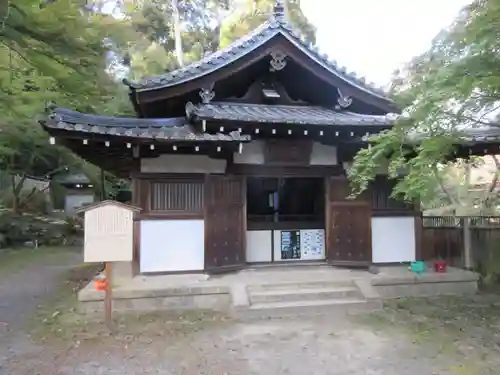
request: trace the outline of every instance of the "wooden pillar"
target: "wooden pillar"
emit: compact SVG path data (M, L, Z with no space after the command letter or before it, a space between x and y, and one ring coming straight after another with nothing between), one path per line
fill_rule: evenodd
M140 222L139 215L136 213L134 216L133 230L134 232L133 242L134 240L133 250L132 273L134 277L140 273ZM132 205L145 209L141 205L141 200L140 195L141 191L140 180L136 178L131 178L132 184L131 188L132 192Z
M325 258L327 262L330 262L330 258L332 258L333 250L332 246L330 244L330 239L329 241L331 231L330 226L331 226L330 221L331 210L330 197L330 176L324 178L324 193L325 199L324 197L325 229Z
M104 171L101 167L100 171L100 175L101 191L101 201L105 200L106 198L105 178L105 176Z
M464 268L468 270L471 270L473 265L472 256L472 252L471 247L472 249L471 241L472 243L471 236L470 223L470 219L468 216L466 217L461 218L463 231L464 247Z
M418 212L415 216L415 260L419 261L423 261L423 224L422 213Z

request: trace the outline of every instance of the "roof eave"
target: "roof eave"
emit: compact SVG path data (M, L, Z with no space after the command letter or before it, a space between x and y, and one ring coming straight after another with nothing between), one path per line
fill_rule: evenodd
M190 82L196 79L204 77L216 71L221 69L242 58L256 49L260 47L268 41L276 36L279 32L278 29L261 39L250 48L247 49L242 55L235 58L227 61L219 65L214 65L214 67L206 70L197 74L192 75L188 76L183 79L178 80L173 83L165 82L167 83L151 86L143 85L136 82L132 82L128 81L127 85L135 92L138 93L155 91L173 88L180 86L188 82Z
M239 124L249 124L253 123L257 124L280 125L303 126L307 127L312 126L326 127L337 128L371 128L375 129L379 131L386 130L392 128L394 124L387 123L387 124L374 123L356 124L345 124L329 123L325 122L323 123L313 122L309 123L305 122L296 122L292 120L278 120L260 121L256 119L242 119L226 118L209 116L199 115L201 116L196 115L193 117L193 121L197 122L205 120L206 121L214 121L226 123Z
M282 36L316 63L345 83L352 86L361 91L378 99L384 110L391 112L400 113L401 109L392 101L382 89L377 88L352 74L345 72L345 68L338 66L335 61L330 61L327 56L323 56L312 46L301 40L299 35L287 24L275 21L265 22L245 38L241 39L245 41L252 40L251 46L243 50L239 55L235 53L231 54L232 50L239 48L245 44L241 40L237 41L233 47L219 54L230 54L234 56L219 64L215 64L209 69L204 70L194 74L189 74L189 67L182 71L178 70L179 74L186 75L181 79L175 79L172 76L170 83L166 77L164 84L147 84L135 83L128 81L124 82L136 93L149 92L173 88L206 76L242 58L278 35ZM200 60L197 67L193 66L194 70L205 64L209 64L210 59L206 61ZM161 81L161 75L155 78ZM264 36L259 34L268 31Z
M298 41L291 33L286 31L287 30L280 29L279 34L286 38L286 39L319 65L346 83L370 95L377 97L387 103L385 104L392 106L391 111L394 110L401 111L392 100L386 96L388 95L380 89L370 88L365 85L367 84L360 84L356 82L358 78L349 73L339 73L338 68L334 62L327 63L326 58L322 58L319 53L305 43Z

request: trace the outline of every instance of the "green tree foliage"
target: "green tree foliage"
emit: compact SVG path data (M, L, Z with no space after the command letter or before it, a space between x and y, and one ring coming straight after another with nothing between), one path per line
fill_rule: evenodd
M485 126L492 121L492 115L496 113L500 102L500 37L500 2L496 0L477 0L461 11L453 25L439 34L434 41L431 49L410 62L404 70L397 73L393 83L392 94L399 105L406 110L393 129L371 139L372 147L361 150L356 156L349 174L354 194L358 194L367 188L369 182L374 178L377 168L388 161L389 175L395 179L403 168L406 174L396 186L393 194L402 196L407 199L429 199L436 191L436 176L452 155L454 146L459 140L461 127ZM411 148L407 147L409 138L416 139L415 134L420 134L420 140L416 146Z
M434 178L436 186L435 194L423 203L422 207L425 212L431 215L457 215L461 216L474 215L498 215L499 196L498 181L500 176L498 172L500 165L500 161L497 155L490 155L483 157L472 157L467 160L456 160L440 166Z
M272 13L276 0L244 0L244 6L239 7L223 24L221 28L220 43L222 48L239 38L250 32L268 19ZM315 44L315 35L316 31L314 26L310 24L301 9L299 0L286 0L285 6L287 19L310 43Z
M12 187L14 195L19 193L26 178L31 175L41 176L63 166L68 166L73 172L84 171L94 181L99 181L99 170L83 162L65 148L49 145L48 137L33 120L43 114L44 104L50 101L79 111L112 115L134 115L125 87L118 82L125 76L133 80L179 68L179 60L188 63L201 59L205 55L220 49L222 35L225 41L233 40L268 18L274 1L259 1L251 2L236 0L179 0L175 1L141 0L119 0L114 3L113 14L105 14L104 9L109 10L110 2L105 0L86 1L82 0L11 0L0 3L0 107L2 114L0 121L0 170L19 177ZM288 16L309 39L314 42L314 28L306 22L297 1L288 1ZM178 12L182 58L176 58L175 8ZM228 20L236 14L245 16L244 28L233 28ZM260 11L249 14L249 6Z
M271 17L274 0L178 0L180 21L182 27L181 38L184 64L199 60L205 55L214 52L248 33ZM127 0L123 7L123 11L131 22L131 26L136 33L129 44L130 69L128 75L131 80L137 80L147 75L154 75L173 70L179 67L179 61L176 55L174 10L172 1L159 2L152 0L139 1L135 0ZM315 29L306 19L300 8L300 1L288 0L287 5L287 17L296 28L311 42L315 43Z
M130 69L127 76L132 80L137 80L147 75L161 74L166 71L172 71L180 66L176 53L175 42L175 35L174 2L170 1L161 2L152 0L139 1L135 0L129 0L124 3L122 11L127 15L131 28L135 34L130 39L127 52ZM199 60L207 53L215 52L219 47L219 26L221 21L229 11L230 5L232 4L230 0L196 0L182 1L178 0L178 4L181 27L182 60L185 64Z
M83 111L93 112L106 111L102 103L119 95L118 86L105 71L109 48L105 40L114 40L117 46L120 42L121 23L113 18L93 11L70 0L47 1L33 0L9 1L8 8L3 9L0 28L0 108L2 115L0 119L0 170L21 178L13 179L12 189L15 210L19 205L19 196L26 178L31 175L42 176L64 164L71 165L83 163L66 149L49 145L48 138L34 119L44 112L44 103L51 101Z

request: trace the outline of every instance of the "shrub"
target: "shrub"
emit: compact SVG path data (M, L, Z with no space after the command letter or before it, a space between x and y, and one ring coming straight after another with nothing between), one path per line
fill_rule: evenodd
M70 244L83 235L82 223L76 219L69 218L65 219L60 219L23 213L24 214L16 214L7 209L3 209L0 213L0 238L2 247L13 247L22 245L28 242L40 245L53 245Z

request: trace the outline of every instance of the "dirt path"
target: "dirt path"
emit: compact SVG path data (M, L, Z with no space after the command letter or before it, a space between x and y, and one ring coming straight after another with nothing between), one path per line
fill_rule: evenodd
M423 354L420 348L402 335L377 333L368 327L364 327L343 317L335 322L326 318L312 318L296 320L278 320L249 323L228 322L196 323L173 329L165 327L144 335L127 335L111 338L104 335L88 342L77 341L68 351L60 351L56 359L47 359L48 352L43 353L46 359L43 363L32 357L19 358L8 370L17 375L33 374L84 375L108 374L113 375L155 374L166 375L274 375L279 374L302 375L306 374L331 375L417 375L425 374L448 375L455 374L447 370L451 365L450 359L435 352Z
M0 375L5 362L13 355L29 352L37 349L31 342L25 331L26 324L31 316L35 313L37 308L43 301L57 290L62 274L71 267L81 262L81 253L67 251L57 256L50 256L47 261L43 259L34 264L27 265L19 272L14 272L7 275L0 275Z
M56 290L59 275L79 259L70 258L55 263L33 266L21 274L0 281L1 319L8 322L7 328L0 335L0 374L31 375L125 375L148 374L171 375L274 375L278 374L299 375L494 375L499 367L500 311L499 297L473 299L399 300L379 313L355 317L338 315L252 322L239 322L208 313L172 313L115 315L115 333L111 335L102 323L102 317L81 316L69 309L64 309L47 324L39 324L44 327L43 340L34 344L23 330L27 318L42 300Z

